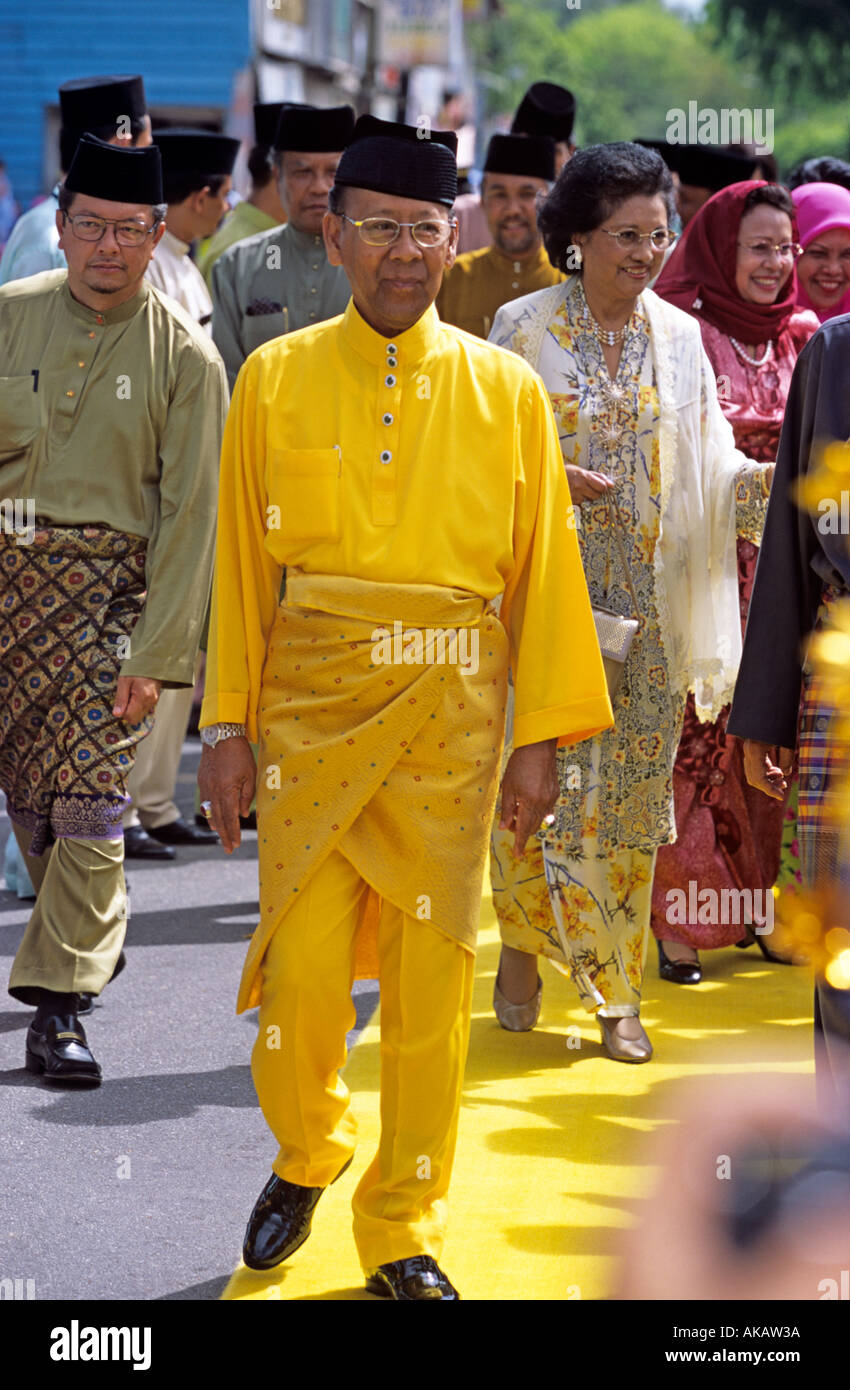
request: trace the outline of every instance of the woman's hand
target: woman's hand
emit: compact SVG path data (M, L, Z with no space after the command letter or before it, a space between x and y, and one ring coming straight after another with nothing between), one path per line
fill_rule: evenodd
M616 481L602 473L589 471L574 465L566 465L565 469L573 502L577 503L596 500L606 492L616 487Z

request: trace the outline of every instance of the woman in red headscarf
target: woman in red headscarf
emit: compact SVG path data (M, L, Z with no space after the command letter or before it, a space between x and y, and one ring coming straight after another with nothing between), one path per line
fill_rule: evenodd
M798 353L819 325L815 314L798 306L794 262L800 254L793 200L784 188L758 180L731 185L713 196L693 218L654 287L658 295L698 317L705 349L716 375L719 402L734 431L736 446L754 460L763 463L775 457L791 377ZM674 773L674 797L678 841L659 850L654 881L652 926L658 942L661 977L676 983L698 983L701 976L698 950L756 941L768 957L762 936L752 930L763 922L766 897L779 874L784 820L789 815L783 876L800 878L794 842L795 813L747 785L740 744L726 734L727 709L714 724L699 723L690 697ZM715 889L722 904L722 890L754 889L752 922L704 923L698 917L725 915L691 910L703 889ZM746 619L758 551L750 541L737 540L742 625ZM669 921L672 889L683 891L689 906L685 920Z

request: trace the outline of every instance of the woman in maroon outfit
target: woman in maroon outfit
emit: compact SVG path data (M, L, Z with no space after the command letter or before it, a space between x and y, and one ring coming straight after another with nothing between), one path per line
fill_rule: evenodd
M784 188L760 180L731 185L713 196L694 217L655 286L657 294L698 317L705 349L716 375L720 404L733 429L737 447L755 461L766 462L775 457L792 371L801 348L819 326L816 315L796 307L795 258L800 254L792 200ZM727 709L713 725L698 722L690 698L673 777L677 842L659 849L654 882L652 928L658 941L661 977L677 983L697 983L701 977L698 951L757 940L751 928L763 920L757 911L749 924L672 920L670 889L683 890L688 902L697 902L688 885L716 890L715 903L722 903L721 890L755 889L754 904L762 904L779 873L785 805L762 796L746 782L740 744L726 733ZM751 542L738 539L738 566L742 621L745 625L758 551ZM708 910L699 915L715 917L722 915Z

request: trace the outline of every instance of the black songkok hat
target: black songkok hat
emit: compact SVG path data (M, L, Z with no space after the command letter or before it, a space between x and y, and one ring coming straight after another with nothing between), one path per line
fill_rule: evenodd
M678 147L676 170L682 183L687 185L708 188L715 192L734 183L752 179L758 160L754 157L722 147L695 144L683 144Z
M81 132L95 128L114 125L122 115L137 120L147 114L147 109L143 79L138 75L100 76L76 79L63 84L58 88L62 126Z
M79 193L117 203L154 205L163 203L160 151L155 145L144 147L125 147L112 145L90 134L84 134L81 138L64 182L65 189L72 193Z
M171 174L228 175L232 173L241 142L237 139L213 132L190 128L172 128L153 133L153 141L159 149L162 157L163 174L167 180Z
M255 103L253 109L255 144L269 148L273 146L280 114L283 106L282 102L271 102L269 103Z
M679 171L679 156L683 146L668 142L666 139L644 138L636 138L633 143L657 153L664 161L668 168L675 173Z
M330 153L344 150L351 141L355 124L355 114L351 105L323 108L287 102L281 111L273 146L278 152L293 151L315 153Z
M335 185L358 187L395 196L453 205L457 195L457 138L454 132L429 131L427 136L417 127L380 120L370 114L358 118L351 144L342 157L336 174Z
M531 135L547 135L556 142L569 142L572 134L576 105L574 96L568 89L550 82L536 82L529 87L518 108L511 127L511 133Z
M555 177L555 143L549 136L530 136L511 134L494 134L489 143L483 173L490 173L531 177L553 182Z

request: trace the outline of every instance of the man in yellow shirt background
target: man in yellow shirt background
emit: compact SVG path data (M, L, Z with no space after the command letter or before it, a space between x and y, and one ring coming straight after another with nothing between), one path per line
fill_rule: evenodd
M364 924L378 905L377 954L381 993L381 1140L354 1196L354 1234L369 1291L401 1301L458 1297L440 1264L469 1030L475 944L490 821L498 786L509 664L515 695L514 744L502 785L502 818L522 849L556 799L555 748L610 725L611 710L577 544L554 418L541 382L522 360L441 322L433 305L444 269L454 258L455 138L361 116L338 170L323 230L330 262L344 268L354 294L342 316L263 345L248 358L237 380L222 453L216 561L199 779L204 807L228 854L240 843L239 820L257 787L260 917L243 972L237 1009L261 1006L251 1069L263 1112L280 1149L249 1221L242 1256L252 1269L272 1269L308 1239L314 1207L354 1155L356 1131L341 1070L354 1014L350 993ZM257 767L248 739L261 743Z

